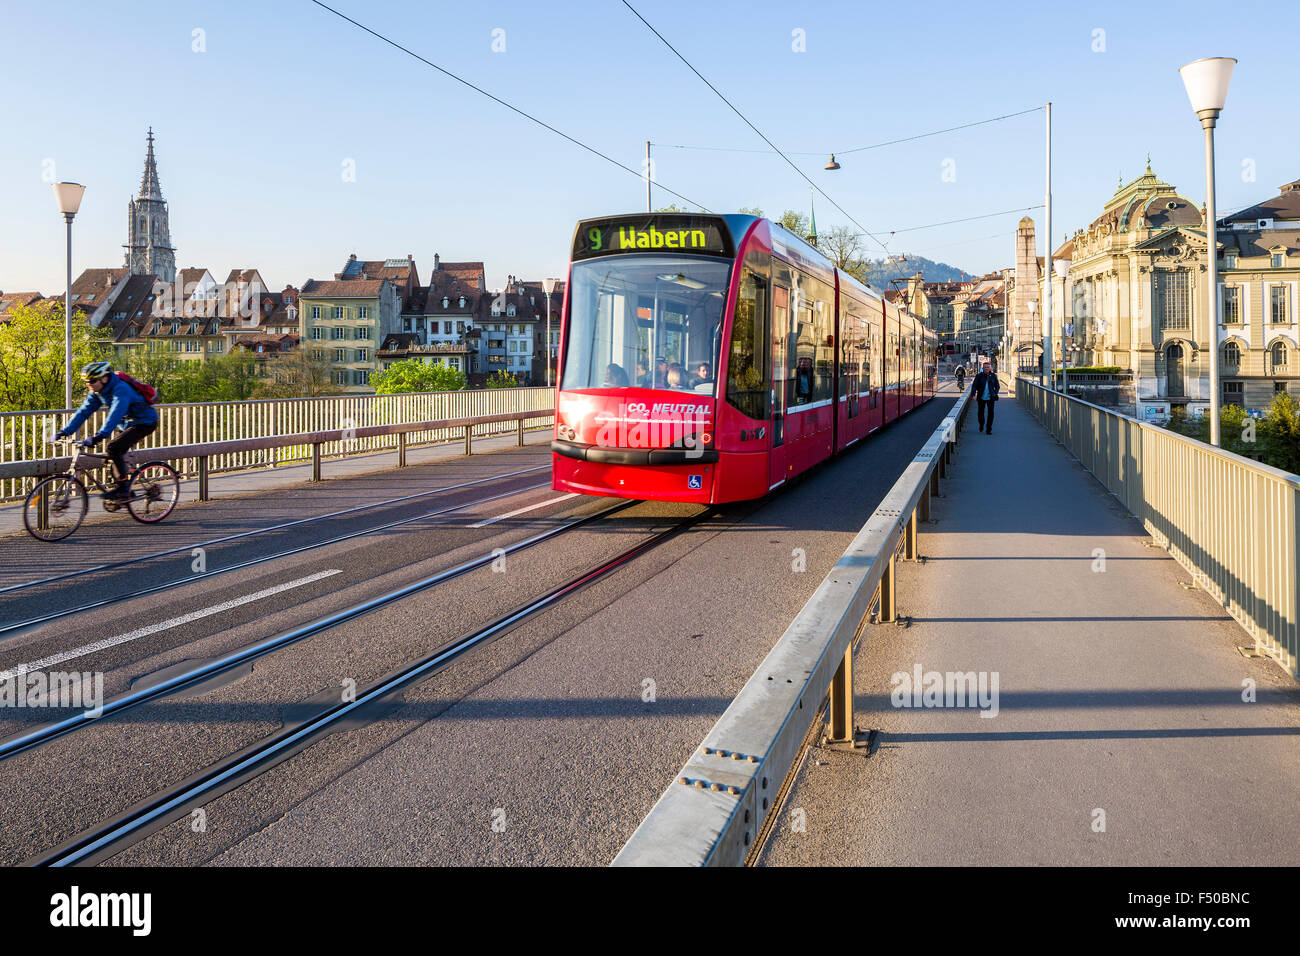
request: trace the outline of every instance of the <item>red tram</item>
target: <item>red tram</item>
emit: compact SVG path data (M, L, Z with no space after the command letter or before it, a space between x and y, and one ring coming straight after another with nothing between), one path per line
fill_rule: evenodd
M749 215L636 214L581 221L576 230L563 309L553 464L554 489L637 499L717 503L759 498L934 396L936 337L922 322L833 265L811 245L776 223Z

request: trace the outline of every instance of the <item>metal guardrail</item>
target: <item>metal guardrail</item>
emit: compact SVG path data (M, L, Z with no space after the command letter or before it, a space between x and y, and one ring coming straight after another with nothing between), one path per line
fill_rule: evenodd
M460 426L443 423L481 417L478 435L505 433L516 425L510 413L533 412L553 415L554 388L513 388L388 395L348 396L210 403L170 404L158 405L160 427L136 448L135 456L161 457L161 452L192 445L222 445L208 456L207 473L211 474L396 449L403 455L403 447L457 440ZM26 477L49 473L24 467L43 461L61 460L49 437L70 418L72 410L0 413L0 501L21 499L30 487ZM298 438L327 432L350 433L345 446L341 440L285 442L284 437ZM424 430L385 431L383 426L412 423L426 425ZM104 413L100 412L83 429L95 427ZM200 456L186 455L183 464Z
M860 746L853 724L853 642L878 599L880 624L895 621L896 563L901 548L904 559L918 559L918 520L928 520L931 497L944 477L969 406L969 391L960 395L951 412L911 462L845 552L613 861L616 866L722 866L743 864L766 821L778 806L778 792L795 767L803 742L829 695L827 746L845 749Z
M1300 477L1156 426L1021 380L1017 394L1019 403L1070 451L1145 527L1193 577L1196 583L1222 604L1262 650L1300 679L1297 668L1300 600L1297 547L1300 536Z

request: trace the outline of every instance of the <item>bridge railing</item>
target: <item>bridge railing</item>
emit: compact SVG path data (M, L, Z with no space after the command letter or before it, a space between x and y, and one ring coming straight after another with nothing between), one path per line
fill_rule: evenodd
M947 470L968 408L969 392L965 392L904 472L825 579L675 778L613 862L621 866L725 866L742 864L775 824L780 795L793 771L804 742L822 719L823 703L828 703L824 746L849 750L864 745L854 728L852 664L856 641L875 606L879 624L895 621L896 561L919 559L918 522L929 519L930 502Z
M1016 389L1017 401L1071 452L1145 527L1215 600L1219 601L1255 641L1256 647L1282 664L1298 679L1300 576L1297 559L1297 541L1300 537L1300 477L1148 423L1046 389L1023 378Z
M137 459L145 449L175 449L196 444L222 446L207 456L206 473L211 474L388 450L460 439L463 427L444 423L470 418L484 419L473 431L478 436L507 433L519 426L514 418L486 419L521 412L552 412L555 390L546 388L513 388L385 395L348 395L311 398L158 405L160 427L138 446ZM50 473L39 464L57 459L59 452L51 437L71 418L72 410L0 413L0 501L23 498L34 476ZM282 439L334 431L349 437L321 442ZM201 466L197 454L177 458L185 474L196 474ZM425 422L423 430L376 431L375 426L406 425ZM83 426L82 435L88 434L104 420L102 411Z

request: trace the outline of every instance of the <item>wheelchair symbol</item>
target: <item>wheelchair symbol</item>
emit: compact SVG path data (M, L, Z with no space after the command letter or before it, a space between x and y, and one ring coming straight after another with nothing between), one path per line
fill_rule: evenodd
M702 475L688 475L688 488L697 490L702 488Z

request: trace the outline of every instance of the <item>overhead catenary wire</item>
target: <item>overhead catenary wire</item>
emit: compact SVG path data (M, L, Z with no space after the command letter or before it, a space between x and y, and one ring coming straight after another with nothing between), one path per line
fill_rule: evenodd
M1030 211L1034 209L1043 208L1044 204L1038 204L969 217L967 217L919 226L907 227L888 231L891 236L898 233L923 230L942 226L990 218L998 216Z
M891 146L992 123L1041 111L1046 107L1038 106L1032 108L981 120L864 146L850 148L818 151L791 151L789 155L824 156L830 153L844 155ZM752 148L698 145L653 143L658 147L675 149L753 153L768 153L774 151Z
M805 181L860 230L862 234L870 237L888 253L888 248L874 233L864 227L830 196L823 190L781 150L696 68L651 24L626 0L622 0L623 4L679 59L707 86L748 126Z
M311 2L376 38L467 87L588 152L641 179L646 175L624 164L595 148L558 129L550 124L461 77L380 33L351 18L320 0L311 0ZM656 181L655 185L674 196L706 212L710 211L707 207Z

